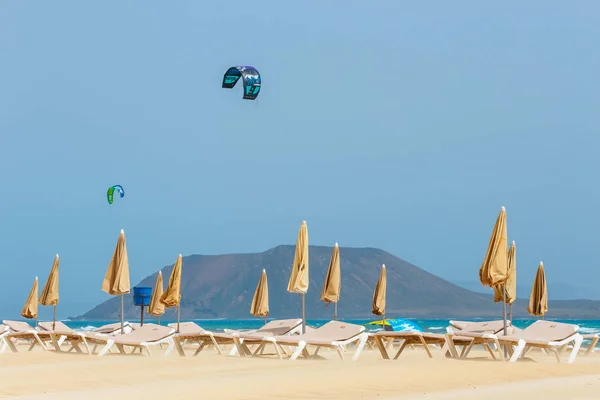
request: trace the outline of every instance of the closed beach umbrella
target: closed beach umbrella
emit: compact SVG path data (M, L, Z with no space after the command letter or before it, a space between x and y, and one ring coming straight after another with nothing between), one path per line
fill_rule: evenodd
M38 277L35 277L34 282L20 315L28 319L37 319L38 313ZM36 323L37 326L37 320Z
M258 317L263 317L266 325L266 319L269 313L268 283L267 278L267 274L264 268L254 294L250 310L251 315Z
M508 251L508 277L505 283L497 286L494 289L494 301L499 302L506 301L504 302L510 306L510 313L509 318L512 322L512 305L516 299L516 278L517 274L516 269L516 246L515 241L512 241L510 248Z
M148 310L149 315L158 316L158 324L160 324L160 316L164 314L165 310L165 306L160 302L160 299L163 294L163 282L162 273L163 272L159 271L157 277L150 304Z
M53 306L53 330L55 329L56 315L56 307L59 301L59 257L58 253L55 257L51 270L45 285L39 298L39 303L45 306Z
M341 274L340 265L339 248L338 243L335 243L327 272L320 299L327 304L334 303L334 320L337 320L337 304L340 298L341 286Z
M548 310L548 297L546 281L544 267L542 262L540 262L532 288L529 304L527 310L531 315L544 317Z
M492 288L505 283L508 277L508 253L507 238L506 215L505 207L502 207L500 213L497 218L489 243L485 257L479 271L480 280L483 285ZM506 303L503 304L504 334L507 335L506 326Z
M181 290L182 257L180 253L171 273L168 286L166 290L160 298L160 302L166 306L166 308L177 306L177 332L179 332L180 324L180 312Z
M131 288L130 286L129 267L125 235L123 230L121 230L114 253L108 266L102 285L101 290L113 296L121 296L121 334L124 334L124 300L123 295L129 293Z
M506 212L504 207L502 207L493 230L485 257L479 272L481 283L485 286L492 288L499 284L503 284L507 280L508 260L508 253L506 219Z
M382 323L384 326L385 324L386 294L387 277L385 264L383 264L381 268L379 279L375 288L374 293L372 305L372 313L375 315L379 315L383 316Z
M302 333L306 332L305 299L305 294L307 293L309 285L309 247L307 227L306 221L303 221L298 234L292 270L287 290L292 293L297 293L302 295Z

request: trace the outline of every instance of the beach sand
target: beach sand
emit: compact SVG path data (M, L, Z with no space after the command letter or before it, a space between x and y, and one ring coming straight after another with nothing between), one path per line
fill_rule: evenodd
M0 398L29 399L138 399L184 399L188 398L223 399L376 399L380 400L481 399L529 399L536 396L545 400L560 399L598 399L600 391L600 353L578 358L575 364L557 363L553 357L535 351L529 359L514 363L493 361L482 352L474 351L468 360L443 359L437 351L430 360L421 348L407 351L397 360L382 360L378 352L366 350L358 362L336 359L336 352L322 351L320 359L290 361L276 359L269 356L262 358L243 358L218 355L209 347L198 356L182 358L175 354L165 357L156 350L153 357L137 355L127 356L109 354L104 357L36 350L29 353L23 348L21 353L0 354Z

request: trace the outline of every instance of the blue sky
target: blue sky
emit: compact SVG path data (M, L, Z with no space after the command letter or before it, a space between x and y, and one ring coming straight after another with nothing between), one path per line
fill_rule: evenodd
M107 297L99 288L121 227L127 232L132 284L175 260L178 253L260 252L281 243L293 244L302 219L308 220L311 244L380 247L443 277L475 281L499 207L507 207L509 239L517 241L520 284L532 280L539 260L545 260L548 281L584 285L600 279L597 256L599 215L600 83L599 2L527 1L482 2L332 1L279 2L117 1L85 2L75 1L0 2L0 162L3 192L0 198L0 247L3 279L0 285L0 312L3 317L17 317L36 274L43 285L55 253L61 254L61 317L81 313ZM263 88L257 102L242 100L242 88L220 89L223 72L232 65L254 65L262 74ZM109 207L104 192L115 183L124 186L127 196Z

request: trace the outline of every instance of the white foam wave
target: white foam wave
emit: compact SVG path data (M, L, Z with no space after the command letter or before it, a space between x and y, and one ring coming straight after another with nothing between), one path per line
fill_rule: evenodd
M600 333L600 329L596 328L589 328L581 327L578 332L584 334L596 334Z
M430 327L429 330L444 330L447 328L443 327Z
M79 328L79 330L84 331L92 331L98 328L98 327L91 325L87 325L89 326L86 326Z

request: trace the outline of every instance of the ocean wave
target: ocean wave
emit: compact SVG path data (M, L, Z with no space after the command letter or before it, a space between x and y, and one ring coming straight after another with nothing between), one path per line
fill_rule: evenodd
M436 327L431 327L427 329L429 330L444 330L447 328L443 327L439 327L435 326Z
M87 325L89 326L83 326L79 328L79 330L84 331L93 331L98 328L98 327L91 325Z
M584 334L598 334L600 333L600 329L598 328L589 328L581 327L578 331L579 333Z

